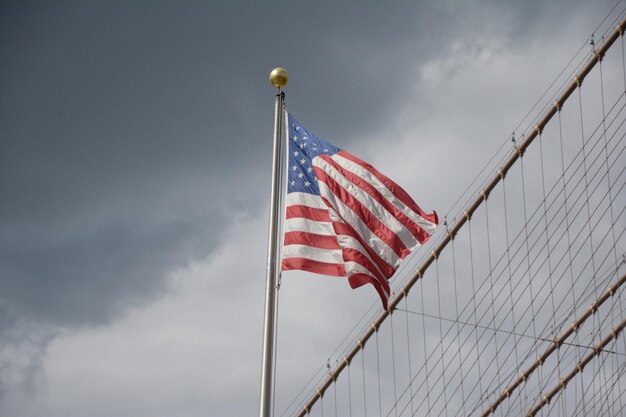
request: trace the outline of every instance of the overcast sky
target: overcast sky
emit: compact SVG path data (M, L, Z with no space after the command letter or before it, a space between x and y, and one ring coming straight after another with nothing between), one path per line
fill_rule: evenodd
M320 137L363 158L403 186L425 210L445 214L495 150L507 138L558 73L615 5L616 1L403 1L399 2L219 1L21 1L0 1L0 414L10 416L242 416L257 413L260 369L274 93L266 77L276 65L289 69L286 105L300 122ZM353 290L342 280L295 272L284 275L280 303L279 379L305 380L378 296L368 287Z

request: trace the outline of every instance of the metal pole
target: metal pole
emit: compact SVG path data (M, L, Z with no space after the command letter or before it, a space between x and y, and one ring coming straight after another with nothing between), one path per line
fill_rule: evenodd
M273 393L274 348L275 344L275 325L276 289L278 270L277 260L278 254L278 236L279 214L281 191L281 175L283 123L283 110L284 94L280 89L276 95L272 177L270 210L266 288L262 365L260 403L260 417L270 417Z

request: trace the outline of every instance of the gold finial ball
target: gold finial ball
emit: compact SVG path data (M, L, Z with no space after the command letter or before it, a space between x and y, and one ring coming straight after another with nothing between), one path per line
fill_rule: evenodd
M278 88L282 88L287 85L288 81L288 72L283 68L279 67L272 70L269 76L270 81L272 85Z

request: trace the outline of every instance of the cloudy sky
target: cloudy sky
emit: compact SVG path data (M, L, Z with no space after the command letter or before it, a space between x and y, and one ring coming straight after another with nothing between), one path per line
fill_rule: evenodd
M368 161L402 185L426 209L445 215L469 182L529 111L545 89L615 5L616 1L415 1L411 2L197 1L0 1L0 414L10 416L235 416L255 414L258 408L274 93L267 79L270 69L281 65L290 71L286 103L295 117L316 134ZM344 281L295 272L284 275L280 299L279 380L305 381L378 296L370 287L352 291ZM277 401L290 402L290 392L283 392Z

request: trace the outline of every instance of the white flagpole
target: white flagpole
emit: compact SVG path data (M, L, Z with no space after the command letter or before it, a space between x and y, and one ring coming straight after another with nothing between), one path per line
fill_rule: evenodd
M273 383L275 332L276 299L278 267L277 263L278 255L278 233L281 190L282 139L284 126L283 115L284 94L281 90L288 82L288 72L282 68L276 68L270 74L270 82L279 89L276 95L272 178L270 212L267 271L263 345L260 403L260 417L270 417L272 413Z

